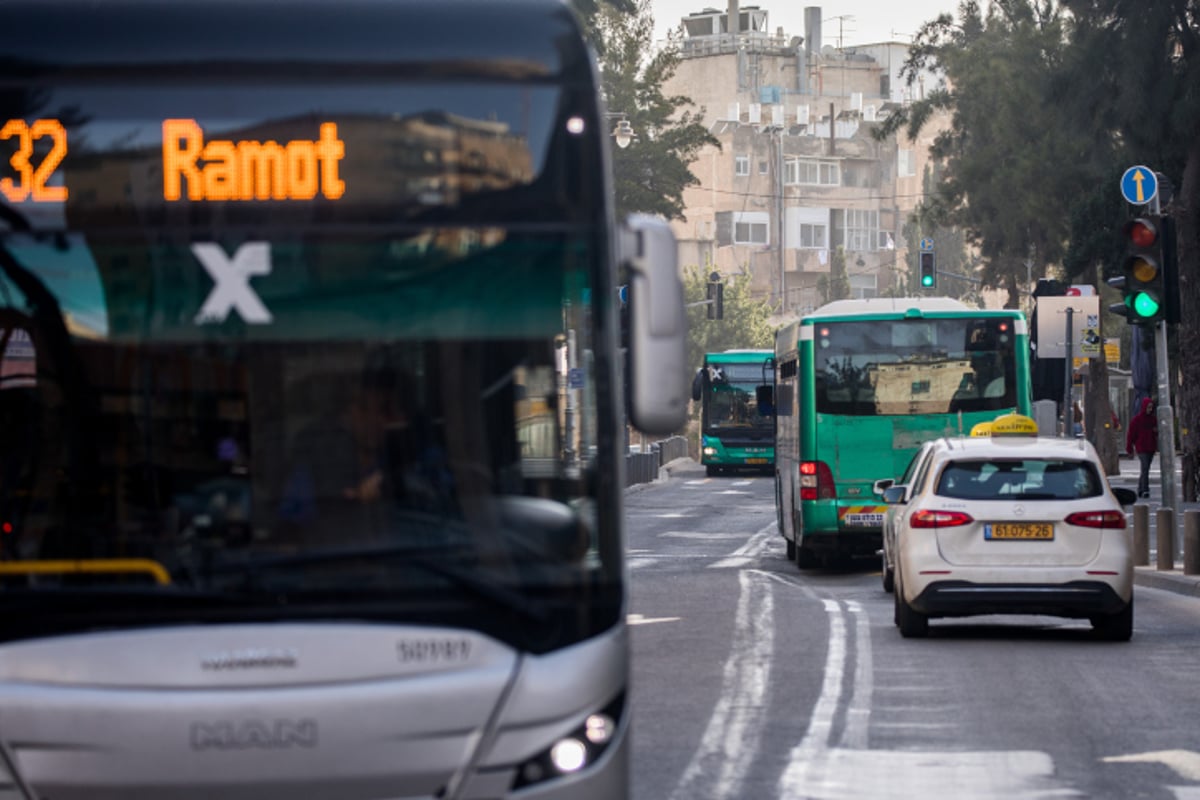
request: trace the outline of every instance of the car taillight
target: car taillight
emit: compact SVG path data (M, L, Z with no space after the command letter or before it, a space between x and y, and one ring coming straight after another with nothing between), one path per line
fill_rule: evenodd
M931 510L923 509L912 514L908 522L911 528L942 528L959 526L968 524L974 521L971 516L963 512Z
M1086 511L1073 513L1064 518L1067 524L1083 527L1105 529L1123 529L1127 527L1127 519L1123 512L1112 510Z
M821 461L806 461L799 464L800 500L836 499L836 493L832 473L828 465Z

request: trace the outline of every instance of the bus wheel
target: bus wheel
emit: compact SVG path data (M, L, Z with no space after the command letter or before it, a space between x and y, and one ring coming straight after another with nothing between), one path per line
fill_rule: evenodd
M711 465L706 465L706 475L709 477L718 476L721 472L721 468L718 466L709 464Z
M789 561L795 560L796 556L796 546L794 540L785 539L786 545L786 556Z
M812 549L801 544L796 546L795 555L795 561L798 568L803 569L810 569L818 566L818 558L816 554Z

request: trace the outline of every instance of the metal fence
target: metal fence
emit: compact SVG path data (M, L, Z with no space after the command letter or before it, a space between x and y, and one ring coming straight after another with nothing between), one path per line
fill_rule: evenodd
M626 463L626 486L651 482L658 478L660 468L671 461L688 456L688 440L681 436L673 436L666 439L647 444L644 452L628 453Z

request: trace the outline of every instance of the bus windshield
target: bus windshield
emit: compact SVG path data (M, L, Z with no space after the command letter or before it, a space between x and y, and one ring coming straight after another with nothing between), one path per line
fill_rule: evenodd
M870 320L816 323L814 337L816 412L851 416L920 415L1010 409L1016 404L1017 392L1014 339L1011 320L999 318L926 319L898 320L882 325Z
M7 602L0 640L95 629L199 622L352 618L473 628L528 651L543 652L592 636L619 620L622 588L615 522L595 502L601 415L614 416L594 381L594 291L607 257L602 206L584 201L579 180L567 180L570 144L561 137L575 102L552 86L458 82L451 85L115 86L69 85L40 93L36 108L10 109L0 164L29 143L32 171L9 176L0 235L0 448L4 460L0 491L0 590Z
M773 429L772 409L767 405L759 406L759 386L772 386L772 372L761 365L738 363L725 363L709 361L710 390L706 398L705 412L707 428L746 427Z

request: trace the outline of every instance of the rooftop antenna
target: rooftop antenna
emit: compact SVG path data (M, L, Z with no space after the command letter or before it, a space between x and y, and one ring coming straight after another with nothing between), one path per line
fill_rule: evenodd
M855 21L855 15L845 14L828 18L822 21L838 20L839 24L838 45L839 50L843 48L843 30L844 24L847 20L851 21Z

